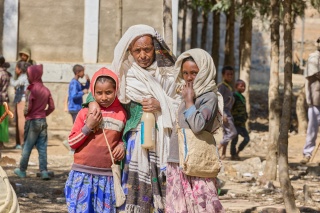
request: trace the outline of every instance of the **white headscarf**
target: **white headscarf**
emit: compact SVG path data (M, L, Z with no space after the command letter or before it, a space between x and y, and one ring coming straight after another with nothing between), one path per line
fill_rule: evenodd
M195 48L197 49L191 49L181 54L178 58L175 64L175 68L176 82L178 87L186 84L182 76L181 69L183 59L191 56L193 58L199 69L199 71L193 83L193 87L196 98L203 94L210 91L214 92L218 98L218 106L217 121L214 125L216 130L222 125L223 105L223 99L222 95L218 91L218 89L215 82L216 70L212 57L203 49Z

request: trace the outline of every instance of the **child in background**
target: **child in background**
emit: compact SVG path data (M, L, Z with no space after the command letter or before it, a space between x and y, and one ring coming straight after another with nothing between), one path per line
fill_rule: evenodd
M236 137L232 140L231 145L230 152L231 150L231 160L240 160L239 153L239 152L243 150L250 140L248 132L245 126L246 120L247 122L248 116L246 110L246 102L245 98L242 94L245 90L246 89L246 85L244 81L240 79L236 81L234 95L235 101L231 112L234 120L234 124L237 131L237 133ZM236 147L238 140L238 135L241 135L243 138L243 140L239 146L237 151Z
M28 67L27 72L28 80L30 84L27 89L26 93L25 116L25 120L26 118L24 137L25 137L24 146L22 152L22 156L20 162L20 168L16 168L13 173L22 178L26 177L26 172L28 165L29 158L32 150L35 145L39 155L39 167L41 174L41 178L44 180L49 180L50 178L47 171L47 145L48 141L47 134L47 128L46 117L53 112L55 108L53 100L50 92L48 88L44 86L41 79L43 72L43 67L40 63L40 65L33 65Z
M219 145L219 151L222 147L222 152L221 159L224 159L226 156L226 150L228 143L234 139L236 137L237 133L236 129L233 122L233 118L231 112L232 107L234 103L233 91L231 86L232 80L233 82L234 71L232 67L230 66L224 66L222 70L222 77L223 79L222 83L220 83L218 87L218 91L220 92L223 97L224 102L223 123L223 138Z
M26 62L32 65L36 65L36 61L31 58L31 51L30 49L26 47L27 48L24 48L19 51L19 55L20 59L18 59Z
M10 77L7 71L6 70L6 65L5 58L2 56L0 56L0 116L4 114L5 110L5 107L3 106L3 102L9 102L8 89L10 81ZM9 137L8 126L9 122L8 121L8 117L6 117L0 125L0 148L4 148L5 147L3 143L5 142L5 143L9 142Z
M12 77L9 84L15 88L15 92L14 103L17 105L15 106L16 112L16 134L18 135L16 143L16 149L21 149L23 145L24 139L24 133L25 117L23 111L24 111L25 103L25 91L27 88L29 84L26 72L28 67L30 66L30 64L24 61L21 60L17 62L16 66L15 71L17 78L16 80L12 79Z
M68 110L72 117L74 124L77 115L80 110L81 110L83 101L82 98L83 95L88 93L89 86L90 84L90 80L89 76L84 74L84 67L80 65L76 64L75 66L74 64L73 71L75 76L74 77L71 81L69 85L68 98ZM83 78L85 76L87 80L85 86L84 86L79 82L79 78Z
M74 157L74 161L65 186L65 193L67 204L68 212L116 212L115 203L114 185L111 167L112 163L110 153L104 137L105 133L112 151L112 155L116 161L122 160L125 153L124 143L122 141L122 134L126 121L126 113L116 96L119 83L116 74L106 68L102 68L96 72L92 78L90 89L96 102L100 105L101 113L96 109L90 112L87 107L80 110L73 127L69 136L69 144L71 148L75 149Z

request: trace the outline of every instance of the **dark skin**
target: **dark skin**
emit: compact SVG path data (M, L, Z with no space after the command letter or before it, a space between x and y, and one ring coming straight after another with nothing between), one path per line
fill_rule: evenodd
M185 102L187 108L188 108L195 104L194 103L195 95L193 87L193 83L199 71L199 69L195 62L191 61L186 61L182 64L181 71L182 75L184 80L185 80L186 84L183 89L182 92L182 96Z
M135 61L140 67L144 69L148 67L154 62L155 58L155 51L153 42L152 37L151 35L144 35L133 40L129 47L129 50ZM159 101L154 98L144 98L140 104L142 105L142 110L146 112L150 112L154 113L158 111L161 111L161 107ZM92 103L89 103L89 109L93 108L91 107L99 108L99 105L94 102L90 102Z
M137 64L144 69L148 67L154 62L155 56L153 41L151 36L150 35L147 35L134 39L129 48L130 52L134 59ZM141 102L143 111L148 112L152 112L161 111L160 103L154 98L144 98L142 102Z
M107 107L112 103L116 96L116 91L114 86L113 84L107 81L105 82L97 82L95 86L95 92L94 96L97 101L98 102L93 102L98 105L98 103L105 107ZM101 113L100 108L93 106L91 110L90 108L86 121L87 128L94 129L99 126L102 121L102 117ZM125 155L125 149L123 145L124 144L118 144L112 151L113 158L117 161L119 161L123 159Z

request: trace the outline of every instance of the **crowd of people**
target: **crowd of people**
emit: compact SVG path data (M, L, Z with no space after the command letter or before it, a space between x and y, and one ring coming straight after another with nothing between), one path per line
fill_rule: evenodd
M74 123L68 139L69 146L74 150L74 161L64 189L69 212L114 212L118 211L133 212L224 212L218 197L216 177L221 165L217 147L213 135L223 123L226 137L219 145L225 149L228 142L232 141L233 157L239 153L248 141L241 143L239 150L235 151L238 126L233 124L232 111L234 97L239 98L237 113L242 112L245 101L241 94L245 88L244 81L239 81L236 85L237 93L233 96L233 90L230 86L233 76L232 66L223 68L224 82L218 86L215 81L216 69L211 56L203 49L193 49L182 53L177 60L158 32L152 27L145 25L136 25L129 28L115 47L111 71L103 67L95 73L91 79L84 72L84 67L78 64L73 67L74 76L69 85L67 106ZM55 107L50 91L42 83L43 66L32 60L30 50L24 49L18 53L20 58L16 64L15 74L12 78L7 70L4 57L0 58L1 94L0 103L9 101L7 90L10 84L15 88L14 102L15 106L17 139L15 148L23 150L19 166L13 171L18 177L25 178L30 155L33 147L37 148L39 155L39 167L43 181L50 179L47 169L47 129L46 116L52 113ZM203 174L193 175L192 163L181 157L182 142L200 135L208 135L216 154L207 158L216 165L215 170ZM154 148L146 149L140 146L144 139L144 128L141 120L142 112L152 112L155 117L155 141ZM118 191L112 167L114 161L122 166L121 188L126 196L125 202L118 206L115 205ZM9 142L7 118L0 126L1 135L0 142ZM178 130L189 130L186 138L181 140ZM90 85L90 92L86 102L82 103L83 95L89 92ZM180 168L187 164L191 169L190 173ZM87 80L85 85L80 84L79 77ZM246 118L239 123L242 128ZM190 144L188 152L193 151Z
M221 161L226 155L227 145L231 142L230 154L232 160L240 160L239 154L249 142L249 135L245 125L248 118L245 98L242 94L247 87L243 80L236 80L233 89L234 68L226 65L222 70L222 81L218 86L215 81L216 68L210 55L203 49L192 49L182 53L177 59L172 53L159 33L152 27L145 25L133 25L126 31L116 46L111 69L101 68L90 78L84 72L84 67L78 64L73 67L74 77L70 83L68 95L68 110L72 117L74 123L68 139L69 146L74 150L74 161L64 188L68 212L176 212L224 212L218 194L217 176L221 166ZM10 78L4 56L0 57L0 115L3 114L2 102L9 102L7 90L10 83L15 89L15 103L17 123L17 140L16 148L22 148L22 155L19 168L14 169L14 173L20 177L25 178L31 149L35 146L38 150L41 179L50 180L47 170L47 127L46 118L55 108L49 89L44 86L41 79L43 71L42 65L35 65L35 61L31 59L30 51L23 50L16 65L15 76ZM153 148L147 149L141 146L144 141L144 124L141 120L143 112L154 113L155 119L153 136L155 141ZM8 142L8 120L0 124L0 143ZM121 164L121 188L116 184L117 178L114 172L114 164ZM221 126L223 130L223 139L217 143L213 135ZM199 148L191 142L195 141L202 147L212 148L213 152ZM125 200L121 203L118 195L122 191L125 195ZM82 102L83 95L90 90L86 103ZM242 135L243 139L237 149L238 135ZM80 84L79 77L87 80L85 85ZM199 161L213 163L209 165L197 164Z

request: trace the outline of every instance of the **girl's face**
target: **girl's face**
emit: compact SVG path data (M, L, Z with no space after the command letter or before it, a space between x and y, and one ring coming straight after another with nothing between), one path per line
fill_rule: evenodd
M111 105L113 102L116 96L116 91L113 84L111 82L107 81L106 81L102 83L98 81L97 81L95 85L95 88L94 97L97 103L103 107L107 107Z
M183 78L185 81L186 82L193 82L197 75L199 71L199 69L195 62L191 61L185 61L182 66L181 71Z
M17 75L18 76L22 73L21 69L18 68L18 66L15 67L15 72Z

